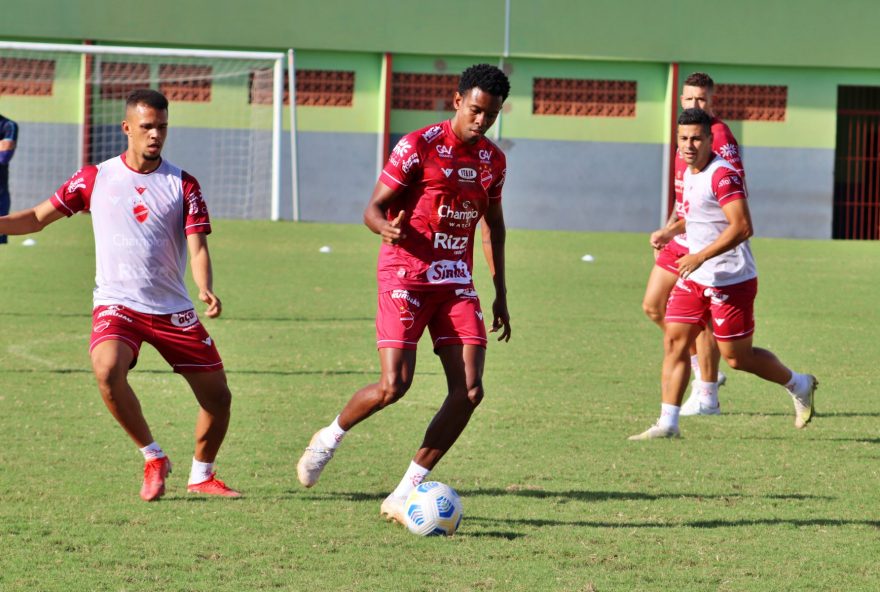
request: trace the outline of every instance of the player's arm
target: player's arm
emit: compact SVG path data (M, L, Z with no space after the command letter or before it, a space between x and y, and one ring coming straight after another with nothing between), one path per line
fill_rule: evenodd
M211 261L207 241L207 234L198 232L187 235L187 244L190 257L190 262L193 279L199 290L199 299L208 305L205 313L207 317L212 318L219 317L222 311L222 304L219 298L213 293L213 275Z
M13 157L16 146L16 141L9 139L0 140L0 165L8 164Z
M746 199L738 199L728 202L722 206L722 210L729 223L728 227L722 232L716 240L697 253L685 255L677 261L680 276L684 278L697 269L707 260L732 249L752 236L753 230L750 213Z
M363 218L365 225L373 232L380 235L384 243L395 245L406 236L402 231L404 212L403 208L392 221L387 221L387 211L393 204L400 190L389 187L380 180L376 184L372 195L364 211Z
M505 266L505 252L506 228L504 220L502 204L500 199L490 199L489 204L481 224L483 241L483 250L492 276L496 294L493 304L493 322L490 332L502 331L497 340L509 341L511 335L510 316L508 311Z
M50 200L46 200L33 208L12 213L6 216L0 217L0 234L13 235L19 235L32 234L40 231L49 224L65 216L53 205Z

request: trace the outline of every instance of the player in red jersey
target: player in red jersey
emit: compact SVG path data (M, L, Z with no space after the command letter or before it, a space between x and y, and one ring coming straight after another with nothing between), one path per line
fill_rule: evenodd
M139 90L128 96L122 130L129 140L125 154L77 171L52 197L33 208L0 218L0 233L19 235L37 232L58 219L84 210L91 213L96 245L96 279L90 354L99 389L107 408L140 449L145 459L144 479L140 495L147 502L164 495L166 475L171 471L171 462L154 439L137 398L127 380L128 371L135 366L141 344L148 341L190 385L200 406L196 427L196 446L188 487L189 492L235 497L240 495L215 477L213 464L229 425L231 396L217 349L195 312L184 283L187 250L200 299L207 304L206 315L212 319L221 315L221 301L213 291L213 277L206 236L211 230L207 209L197 180L160 156L168 131L168 100L155 90Z
M745 186L739 172L727 161L712 152L711 115L699 109L685 109L678 120L678 148L688 166L683 177L682 211L688 236L689 252L677 260L678 277L669 299L665 320L661 416L657 423L643 433L632 436L631 440L677 437L681 401L689 378L688 352L698 335L708 325L712 328L721 353L731 368L746 371L786 387L794 403L796 428L803 428L812 419L814 393L819 383L814 376L791 371L770 351L753 347L754 319L754 300L757 293L757 271L748 240L753 233Z
M389 519L402 523L404 499L428 474L458 438L483 397L482 378L487 337L480 304L471 277L475 226L482 219L484 245L495 287L492 332L501 330L499 340L508 341L511 331L506 295L504 255L505 227L500 195L506 172L505 154L484 136L497 117L509 92L509 80L498 68L483 63L464 70L454 97L455 114L452 119L408 134L397 144L377 183L364 214L364 223L382 238L378 266L377 344L381 366L380 381L358 390L331 424L315 433L297 465L298 478L306 488L314 485L346 432L366 418L403 397L412 384L416 360L416 345L426 326L430 332L435 353L440 357L448 383L448 396L427 429L423 442L397 488L382 502L381 513Z
M651 234L650 242L655 251L655 265L650 273L643 302L643 308L647 316L663 329L668 297L677 278L677 260L688 252L687 238L684 232L684 218L681 211L683 178L687 165L677 149L674 166L675 207L666 225ZM720 353L710 327L698 336L691 358L694 380L690 396L682 407L681 415L720 415L720 405L718 399L718 387L726 381L725 375L719 371ZM708 74L696 72L685 78L680 99L682 109L701 108L712 117L712 151L728 161L744 180L744 172L738 143L726 124L712 113L712 102L714 82Z

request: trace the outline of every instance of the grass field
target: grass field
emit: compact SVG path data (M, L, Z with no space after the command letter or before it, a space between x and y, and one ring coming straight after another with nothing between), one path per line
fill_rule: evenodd
M90 375L87 352L94 266L90 221L82 215L49 227L29 249L16 237L0 254L0 591L286 590L493 591L779 591L880 589L880 438L877 370L880 278L880 243L753 240L761 278L755 343L775 351L788 365L819 376L818 416L806 430L794 430L791 401L781 388L737 372L722 390L722 417L683 419L680 441L627 442L625 437L649 427L659 412L660 333L641 314L640 302L651 259L645 235L510 231L508 237L508 268L513 335L509 344L490 343L485 380L487 397L459 442L431 475L459 490L466 510L460 532L450 540L421 539L378 519L379 504L400 478L444 392L441 365L424 342L415 384L405 399L353 430L315 489L305 491L296 482L294 464L312 432L332 419L354 390L377 378L374 330L376 238L360 226L219 221L211 238L216 290L224 302L224 316L206 323L224 358L234 396L233 423L219 459L219 476L247 495L241 500L191 498L185 494L196 405L183 380L171 373L154 350L145 347L131 380L158 440L176 464L165 499L152 505L140 501L141 456L105 410ZM492 301L483 263L476 270L485 308Z

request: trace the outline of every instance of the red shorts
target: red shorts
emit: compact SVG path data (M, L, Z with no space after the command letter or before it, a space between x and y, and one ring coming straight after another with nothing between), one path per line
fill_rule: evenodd
M434 349L448 345L466 344L486 346L487 336L479 300L474 289L459 289L423 291L396 289L379 294L376 323L378 348L415 349L426 325L431 335Z
M677 260L685 255L689 254L689 249L685 246L673 239L668 242L659 252L655 260L656 265L678 276L678 269Z
M144 341L152 345L172 367L176 373L205 372L223 369L222 361L213 341L199 320L194 310L165 315L155 315L137 312L120 305L102 306L93 309L93 325L89 349L90 353L99 343L109 340L116 340L126 343L133 351L135 356L130 368L135 366L141 345Z
M737 284L718 287L707 287L692 281L678 278L668 300L665 321L671 323L698 324L704 327L707 322L711 322L716 341L735 341L751 335L754 331L754 301L757 294L757 277Z

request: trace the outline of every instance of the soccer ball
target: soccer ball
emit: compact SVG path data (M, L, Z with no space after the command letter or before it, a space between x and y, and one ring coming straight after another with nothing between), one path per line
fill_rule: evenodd
M434 481L420 483L408 496L404 506L405 512L406 525L410 532L422 536L449 536L455 533L461 521L463 509L460 498L454 489L442 483Z

